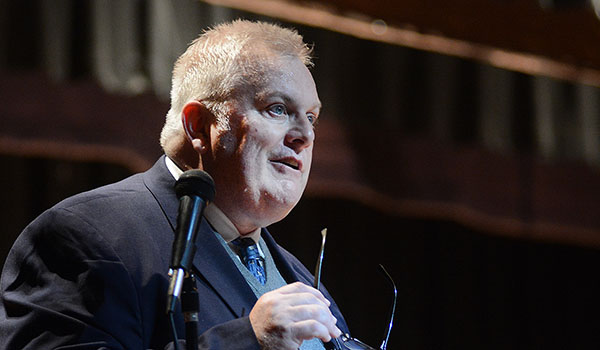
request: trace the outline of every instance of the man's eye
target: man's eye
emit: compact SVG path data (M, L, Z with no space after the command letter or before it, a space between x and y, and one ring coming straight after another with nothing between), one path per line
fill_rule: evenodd
M270 106L268 110L271 114L278 117L287 115L287 111L284 105L279 104L275 104L277 105Z
M318 121L318 117L313 114L308 114L307 117L308 121L314 126L316 125Z

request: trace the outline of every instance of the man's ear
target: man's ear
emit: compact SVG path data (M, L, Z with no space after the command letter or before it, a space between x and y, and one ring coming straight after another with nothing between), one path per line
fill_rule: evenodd
M202 153L206 152L210 144L210 124L213 119L213 115L202 102L196 101L191 101L184 106L182 112L182 123L186 134L192 145L197 152Z

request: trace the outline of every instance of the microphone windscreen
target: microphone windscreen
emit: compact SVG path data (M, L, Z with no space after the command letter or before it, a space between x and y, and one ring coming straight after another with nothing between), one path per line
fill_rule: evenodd
M185 196L199 196L204 200L209 202L213 201L215 194L215 186L214 181L210 175L206 172L201 170L188 170L182 174L175 184L175 191L178 198Z

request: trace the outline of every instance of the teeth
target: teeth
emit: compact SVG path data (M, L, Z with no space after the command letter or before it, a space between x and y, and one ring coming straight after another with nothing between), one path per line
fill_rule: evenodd
M295 161L290 161L286 163L288 165L294 168L294 169L298 169L298 163Z
M297 161L293 160L278 160L277 163L283 164L297 170L299 169L299 165Z

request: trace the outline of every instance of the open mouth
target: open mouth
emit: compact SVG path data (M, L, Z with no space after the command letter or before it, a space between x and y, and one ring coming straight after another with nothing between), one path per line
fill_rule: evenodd
M300 170L301 168L301 163L295 159L293 158L283 158L285 159L272 160L273 163L276 163L284 165L291 168L295 170Z

